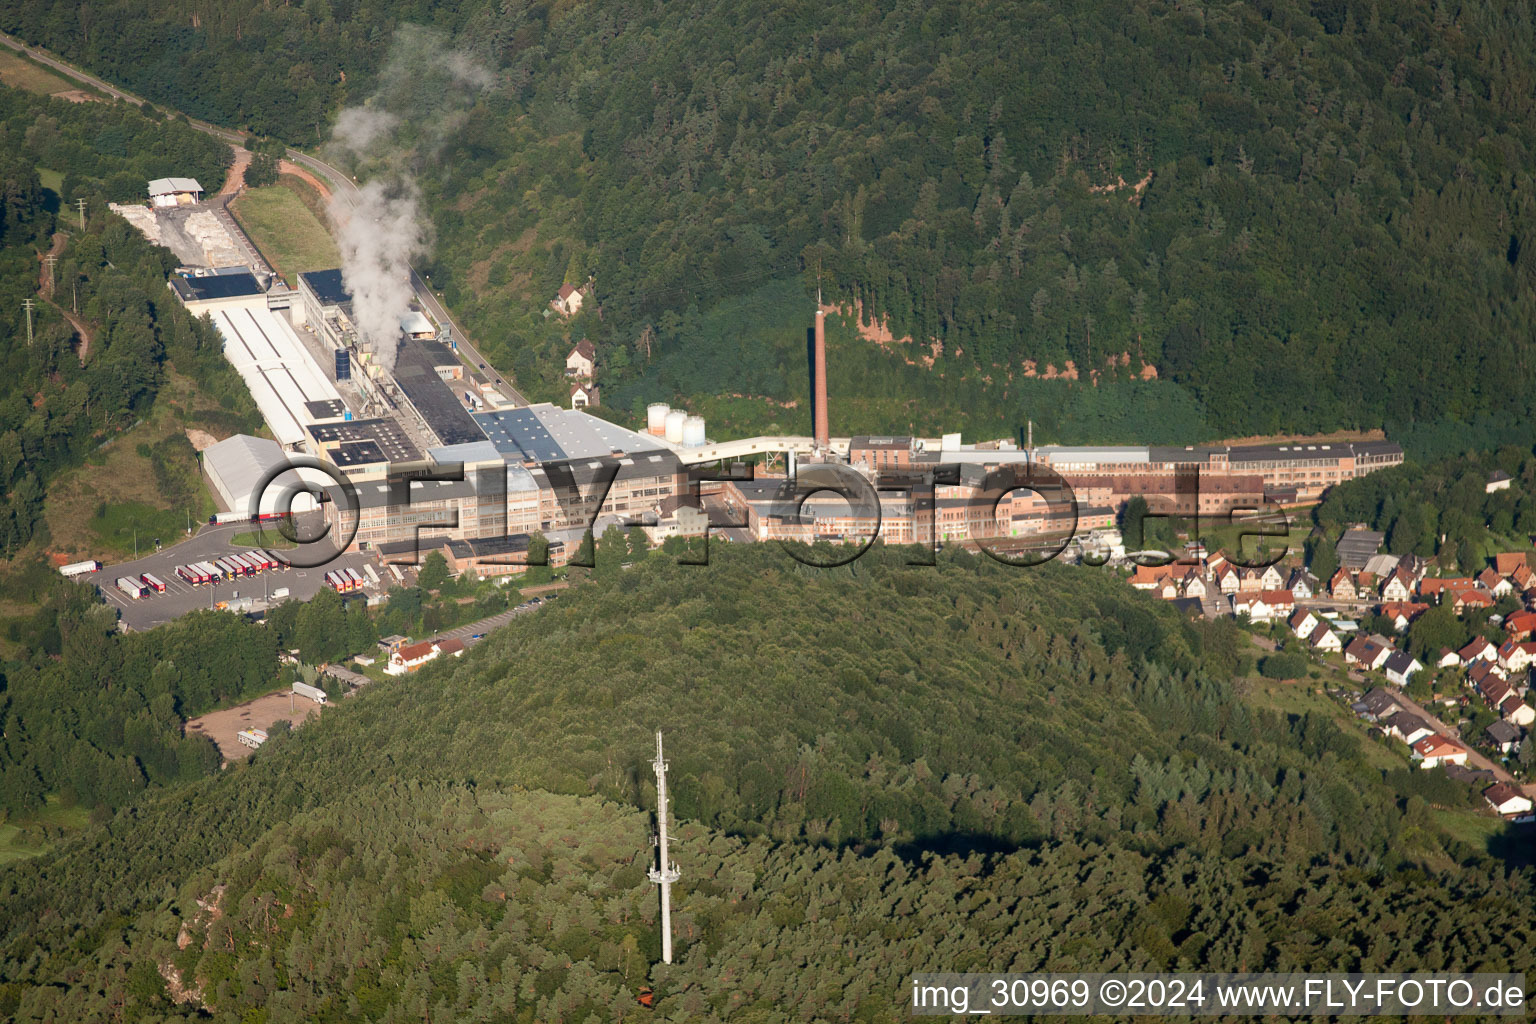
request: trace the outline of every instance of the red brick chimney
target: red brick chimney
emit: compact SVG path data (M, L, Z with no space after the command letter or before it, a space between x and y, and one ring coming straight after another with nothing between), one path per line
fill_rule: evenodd
M829 450L829 431L825 330L825 319L823 311L818 307L815 315L814 338L814 372L815 376L814 419L815 444L823 452Z

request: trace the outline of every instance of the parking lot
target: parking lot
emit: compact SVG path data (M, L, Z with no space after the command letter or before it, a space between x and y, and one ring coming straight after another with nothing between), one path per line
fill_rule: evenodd
M287 587L290 599L307 600L325 585L324 573L339 568L354 568L360 573L371 560L367 553L346 554L319 568L280 568L245 577L196 586L189 585L175 574L176 566L219 558L250 549L233 547L230 542L236 534L252 532L249 522L219 526L206 526L193 538L130 562L115 564L76 579L97 586L107 602L120 611L122 621L128 629L147 630L200 608L212 608L236 598L252 598L254 603L252 610L262 610L269 605L271 591ZM142 573L153 574L167 585L164 594L150 591L137 600L118 590L114 582L121 576L138 580ZM367 585L365 594L383 593L394 580L387 570L379 570L381 579L379 586Z

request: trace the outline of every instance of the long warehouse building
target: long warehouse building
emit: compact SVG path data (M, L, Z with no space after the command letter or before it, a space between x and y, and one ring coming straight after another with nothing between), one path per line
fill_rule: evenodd
M212 314L213 323L223 337L225 355L243 377L252 396L281 446L291 450L301 448L305 440L305 426L312 421L308 403L341 403L341 397L330 380L321 372L286 319L265 309L220 310Z

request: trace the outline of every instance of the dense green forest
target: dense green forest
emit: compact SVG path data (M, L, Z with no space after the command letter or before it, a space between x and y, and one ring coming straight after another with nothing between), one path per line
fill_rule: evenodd
M0 587L0 597L37 605L29 622L11 624L10 636L28 655L5 664L0 675L0 815L24 819L51 795L104 816L129 802L146 786L188 781L218 769L222 758L207 737L183 735L186 720L272 690L288 678L279 675L278 651L296 649L314 665L373 650L379 633L363 600L347 603L327 589L308 602L284 601L260 624L231 612L197 611L151 632L118 634L115 608L100 601L94 587L66 583L50 570L38 566L8 576Z
M903 551L878 549L842 570L808 570L768 546L718 546L707 568L656 557L578 589L534 619L517 620L461 660L427 667L405 683L372 687L227 772L143 795L109 821L33 863L0 872L0 1011L39 1021L190 1016L205 1004L219 1020L616 1019L635 1014L640 986L655 986L659 1013L706 1018L809 1016L888 1020L899 1014L906 974L917 969L1532 969L1531 875L1512 846L1475 850L1439 831L1429 807L1472 807L1476 795L1437 772L1373 769L1365 738L1316 715L1285 716L1250 705L1229 681L1245 674L1246 637L1229 623L1191 623L1107 575L1055 566L1027 572L948 552L936 570L908 568ZM677 964L655 968L654 892L645 880L653 728L666 728L678 826ZM167 975L194 1001L171 1007Z
M938 341L937 365L902 382L920 399L986 433L1010 432L1039 406L1094 400L1087 385L1057 385L1065 400L1019 386L1026 361L1129 378L1154 365L1160 402L1189 412L1204 436L1386 425L1427 448L1452 444L1473 424L1488 444L1528 440L1535 367L1523 351L1533 326L1532 85L1532 20L1526 8L1480 0L1457 6L1365 0L1273 0L1247 5L1082 0L983 7L961 2L804 5L329 1L181 6L117 0L77 8L33 0L6 0L0 24L168 105L306 145L321 143L340 108L369 99L400 117L434 99L388 81L392 42L434 40L489 72L472 108L416 167L439 238L431 275L495 355L535 383L556 378L566 332L542 317L557 286L594 277L597 304L572 330L598 341L604 382L665 400L723 391L686 368L703 362L729 391L794 400L806 373L798 335L767 340L750 320L735 331L698 333L715 308L776 279L799 282L777 315L803 326L816 279L831 300L918 340L887 357L884 372L843 378L847 431L901 428L880 405L858 406ZM762 367L738 380L723 372L745 341ZM1080 430L1090 437L1139 424L1092 418ZM727 415L760 423L773 407L760 406ZM1080 426L1069 419L1048 437L1077 440ZM405 22L426 23L438 33L398 33Z
M1536 533L1536 459L1530 447L1505 446L1494 452L1476 452L1460 457L1426 461L1407 460L1403 465L1340 484L1330 490L1313 515L1322 532L1312 543L1314 574L1330 576L1337 566L1332 559L1332 545L1346 528L1359 523L1383 533L1385 549L1392 554L1436 557L1443 568L1474 574L1482 570L1495 552L1530 549ZM1508 473L1510 486L1489 493L1486 488L1492 473Z

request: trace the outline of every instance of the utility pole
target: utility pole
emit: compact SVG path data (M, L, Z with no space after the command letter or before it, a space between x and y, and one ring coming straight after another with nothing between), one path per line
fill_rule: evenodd
M54 292L56 287L55 282L55 277L56 265L58 258L56 254L50 253L43 258L48 268L49 295L51 296Z
M83 197L79 197L76 202L80 220L81 228L83 231L86 226L86 208L87 200Z
M670 922L670 887L680 877L678 869L669 865L668 853L666 772L667 764L663 756L662 733L658 730L656 734L656 758L653 765L657 780L657 807L659 864L649 872L650 881L660 886L661 904L662 950L663 962L670 964L672 960L672 940Z
M27 346L30 347L33 342L33 320L32 315L34 307L34 300L28 298L23 300L23 306L25 311L26 321L26 326Z

